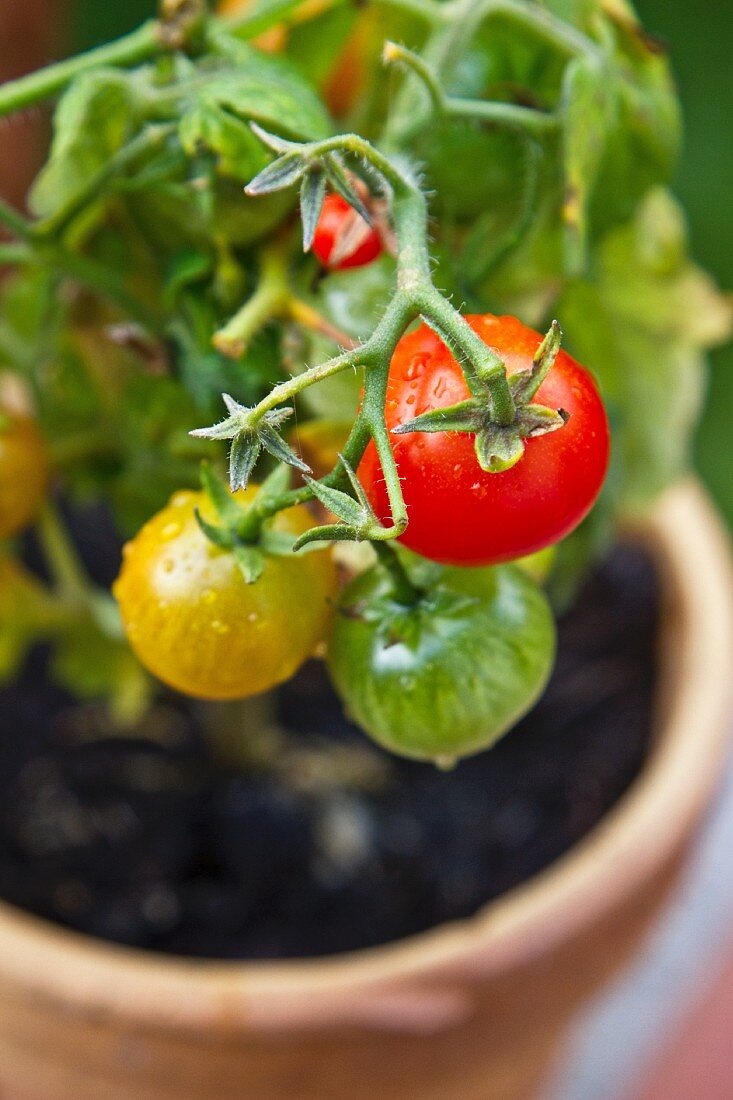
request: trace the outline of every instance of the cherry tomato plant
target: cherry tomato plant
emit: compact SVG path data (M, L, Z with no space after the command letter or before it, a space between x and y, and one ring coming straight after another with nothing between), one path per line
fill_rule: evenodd
M230 4L215 14L203 0L162 0L157 17L119 41L0 87L0 118L53 99L53 142L23 214L1 201L0 366L0 622L0 674L11 676L35 641L50 641L56 678L81 697L109 697L120 722L134 722L155 694L154 680L202 700L245 698L274 688L313 656L323 657L348 713L374 741L398 754L447 764L488 747L532 706L550 674L554 652L553 601L567 600L625 512L642 507L683 469L702 385L704 351L729 333L731 305L688 256L683 214L668 189L679 149L679 110L665 56L625 2L535 0L281 0ZM89 580L53 500L100 502L129 540L113 595ZM14 540L31 524L47 558L48 579L28 574ZM22 417L5 392L22 395Z

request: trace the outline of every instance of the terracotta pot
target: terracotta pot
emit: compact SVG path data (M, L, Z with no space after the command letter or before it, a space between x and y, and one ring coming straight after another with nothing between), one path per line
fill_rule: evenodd
M512 1100L533 1095L582 1003L642 945L645 931L657 915L726 757L733 647L733 578L726 534L700 487L688 482L668 493L634 535L647 541L659 562L664 606L656 746L642 775L600 826L545 872L484 908L475 918L443 927L394 945L330 959L289 963L228 964L179 960L117 948L62 930L7 907L0 907L0 1076L2 1100L352 1100L377 1097L429 1100Z

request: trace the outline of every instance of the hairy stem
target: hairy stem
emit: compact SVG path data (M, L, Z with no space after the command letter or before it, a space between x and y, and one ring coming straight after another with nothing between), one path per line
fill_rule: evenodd
M111 43L49 66L0 86L0 117L20 110L57 95L75 78L85 72L109 65L123 67L133 66L154 56L161 48L158 22L150 20L130 34Z
M37 533L56 593L63 602L73 606L87 604L91 583L57 509L51 502L47 502L38 518Z

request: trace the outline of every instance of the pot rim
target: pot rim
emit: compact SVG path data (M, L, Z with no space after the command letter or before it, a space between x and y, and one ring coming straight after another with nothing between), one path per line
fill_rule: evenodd
M474 917L446 924L398 942L336 956L292 961L225 962L179 958L118 946L64 929L0 902L0 981L86 1014L116 1016L135 1024L197 1028L214 1025L240 1030L317 1026L344 1020L382 1024L428 1029L461 1014L465 1007L461 986L531 960L603 916L671 857L704 809L727 749L733 651L733 574L726 530L701 486L690 478L667 491L648 514L633 525L630 534L650 547L660 570L665 627L661 641L661 697L657 700L659 737L645 768L618 803L591 832L545 870L483 907Z

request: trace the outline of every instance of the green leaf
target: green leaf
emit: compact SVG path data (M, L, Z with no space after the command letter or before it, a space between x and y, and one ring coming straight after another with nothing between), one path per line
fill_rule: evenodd
M205 101L196 104L183 115L179 125L179 135L182 146L189 156L195 156L204 148L217 156L217 169L219 173L245 182L262 169L266 156L261 145L246 122L214 103Z
M609 410L614 436L611 473L607 488L621 508L641 508L684 469L704 390L704 351L727 338L731 330L732 307L706 274L690 261L685 244L685 223L681 210L668 193L657 189L648 195L631 223L607 235L598 250L594 278L572 282L557 305L574 355L594 372Z
M327 113L316 91L300 72L285 59L266 55L242 43L236 54L220 62L205 60L198 67L200 79L195 92L197 101L217 104L246 122L253 121L268 131L273 129L289 138L308 141L322 139L330 135L331 128Z
M212 256L193 250L189 249L178 253L173 256L168 266L164 295L164 304L169 310L174 310L177 304L180 293L191 285L198 283L204 279L212 272Z
M16 559L7 554L0 554L0 683L9 681L17 672L31 646L52 637L64 621L64 612L41 582Z
M601 68L595 57L579 57L569 64L564 78L561 106L563 118L563 157L565 177L565 193L563 207L563 217L566 228L566 268L571 273L580 273L586 262L589 197L593 191L602 159L613 106L613 102L609 94L609 76Z
M54 118L54 133L49 160L35 181L30 195L29 206L35 215L42 218L48 217L74 200L107 162L133 135L139 123L138 112L131 78L126 74L113 70L98 69L77 78L61 99Z

